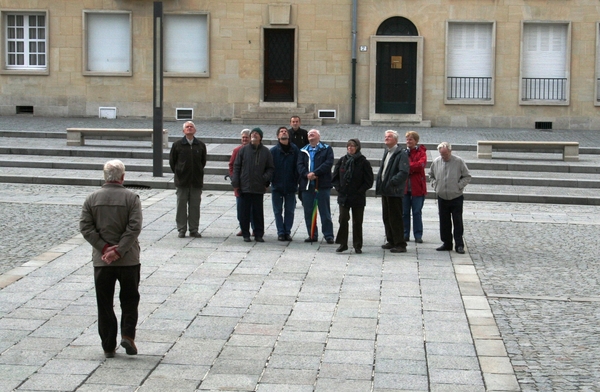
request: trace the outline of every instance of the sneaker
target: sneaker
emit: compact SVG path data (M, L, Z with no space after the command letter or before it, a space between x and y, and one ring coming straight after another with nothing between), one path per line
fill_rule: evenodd
M130 355L137 355L138 351L133 339L130 338L122 335L122 339L120 345L124 348L125 348L127 354Z

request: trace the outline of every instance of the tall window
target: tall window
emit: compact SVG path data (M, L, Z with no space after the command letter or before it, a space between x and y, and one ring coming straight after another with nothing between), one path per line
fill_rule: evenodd
M171 75L176 76L209 76L209 39L208 14L166 14L164 20L164 71L167 76Z
M494 23L490 22L481 23L465 22L448 22L447 27L446 64L446 103L493 103L494 46Z
M42 70L47 68L47 52L46 15L39 13L30 14L24 13L3 13L3 20L5 28L4 34L5 40L5 69L10 70Z
M569 63L570 53L570 24L565 22L554 23L532 22L524 22L523 27L523 33L521 49L521 76L520 93L521 103L546 104L567 104L569 99L569 77L570 67Z
M85 35L84 39L85 45L84 71L83 69L84 74L89 75L104 74L122 76L127 76L132 74L132 41L131 14L128 12L85 12Z

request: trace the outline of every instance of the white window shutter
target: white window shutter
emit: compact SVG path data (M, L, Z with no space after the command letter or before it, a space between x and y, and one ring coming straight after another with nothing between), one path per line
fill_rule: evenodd
M534 23L525 23L524 28L523 72L523 78L567 78L567 69L566 65L567 57L566 53L567 47L568 26L566 24Z
M164 72L177 73L208 73L208 16L205 14L192 14L190 15L166 15L164 27Z
M131 42L130 19L129 14L111 13L87 13L87 70L95 72L130 72L131 62Z

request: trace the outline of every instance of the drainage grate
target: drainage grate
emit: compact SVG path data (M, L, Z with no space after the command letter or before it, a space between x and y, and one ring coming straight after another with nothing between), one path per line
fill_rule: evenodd
M34 114L34 107L32 106L16 106L16 114Z
M123 186L128 189L132 189L147 190L152 189L150 186L137 184L124 184Z
M535 122L535 129L547 130L552 129L552 122Z

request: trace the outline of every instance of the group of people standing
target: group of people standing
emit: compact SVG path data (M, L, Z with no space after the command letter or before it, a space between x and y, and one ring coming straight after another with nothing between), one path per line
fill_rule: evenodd
M334 155L331 147L320 141L320 132L314 129L307 131L300 128L300 118L293 116L290 128L280 127L277 131L278 144L269 149L262 144L263 133L260 128L242 131L242 145L233 150L230 168L243 241L250 242L250 225L256 242L264 242L263 195L271 185L273 211L280 241L290 241L297 193L303 204L308 235L304 242L318 241L318 231L313 218L319 212L322 234L328 244L338 243L337 253L348 249L349 221L352 217L353 245L355 253L362 253L363 240L362 227L367 190L372 187L374 180L372 167L361 151L361 143L356 137L347 141L347 152L333 167ZM80 218L80 232L93 248L92 254L98 311L98 329L105 357L113 358L118 345L118 324L113 305L116 282L120 285L121 319L121 338L119 343L129 356L138 354L135 339L138 316L140 269L140 248L138 238L142 228L142 209L138 195L123 187L126 166L119 160L111 160L104 165L105 185L86 198ZM395 253L406 252L406 245L410 238L411 220L415 242L422 243L423 227L421 213L426 193L426 147L418 144L420 135L413 131L406 132L406 149L399 144L397 131L385 131L385 148L376 180L376 194L381 196L386 243L381 247ZM206 145L195 137L196 127L192 121L183 124L184 137L172 144L169 163L174 174L177 191L176 223L179 237L185 237L188 229L191 237L202 238L199 230L200 204L207 153ZM463 190L472 178L462 158L453 155L450 143L443 142L437 146L440 156L431 163L429 177L437 197L442 245L435 250L451 251L454 243L456 252L464 253L462 216L463 204ZM334 239L330 205L331 187L337 189L339 209L339 229Z

